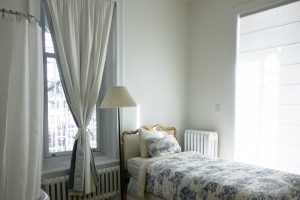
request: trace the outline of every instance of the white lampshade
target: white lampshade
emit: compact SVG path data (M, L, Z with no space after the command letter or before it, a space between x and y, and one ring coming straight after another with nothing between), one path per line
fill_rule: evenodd
M101 105L100 104L100 108L108 108L127 107L136 107L137 105L129 93L126 87L122 86L114 86L109 89L104 98Z

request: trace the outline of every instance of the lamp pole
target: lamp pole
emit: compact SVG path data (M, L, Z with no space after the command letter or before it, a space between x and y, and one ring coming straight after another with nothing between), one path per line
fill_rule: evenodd
M119 137L118 135L119 145L119 151L120 167L120 188L121 200L125 199L123 197L124 179L123 162L122 157L121 142L122 144L121 139L121 134L120 117L120 109L121 108L117 107L118 121L118 133Z
M123 200L124 198L124 165L122 157L122 142L121 133L120 112L120 108L125 107L136 107L137 105L131 96L125 86L112 86L108 91L104 97L100 106L100 108L117 108L118 122L118 130L119 150L120 170L120 188L121 199Z

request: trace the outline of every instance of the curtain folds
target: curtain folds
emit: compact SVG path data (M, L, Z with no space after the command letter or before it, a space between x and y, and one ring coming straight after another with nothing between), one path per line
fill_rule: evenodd
M1 44L0 49L1 70L0 81L0 142L0 199L9 200L31 200L40 198L41 175L42 169L43 133L44 88L43 75L42 50L41 29L37 23L29 23L26 19L22 19L15 17L0 18L0 40Z
M75 121L78 127L78 131L73 149L69 182L69 188L77 192L87 194L95 191L95 186L98 182L98 178L93 158L90 147L90 136L87 127L91 118L93 109L96 104L100 88L105 61L110 28L113 14L114 4L111 0L46 0L46 9L51 33L54 40L54 45L58 54L58 59L60 75L68 104Z

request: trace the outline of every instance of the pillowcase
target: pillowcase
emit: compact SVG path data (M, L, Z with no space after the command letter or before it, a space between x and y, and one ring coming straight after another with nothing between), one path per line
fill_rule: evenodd
M150 138L147 140L147 144L148 152L151 157L156 157L170 154L177 153L181 152L181 148L174 136L170 135L165 136L167 137L161 138Z
M150 138L163 138L164 136L164 135L163 131L151 131L141 128L138 130L139 134L139 141L140 147L141 157L146 158L150 157L149 156L146 141Z

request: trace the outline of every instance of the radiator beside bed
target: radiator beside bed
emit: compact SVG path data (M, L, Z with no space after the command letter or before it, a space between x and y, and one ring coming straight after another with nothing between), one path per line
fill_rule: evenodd
M216 157L218 156L218 136L217 132L204 131L198 130L186 130L185 133L184 150L187 151L197 151L205 155Z

